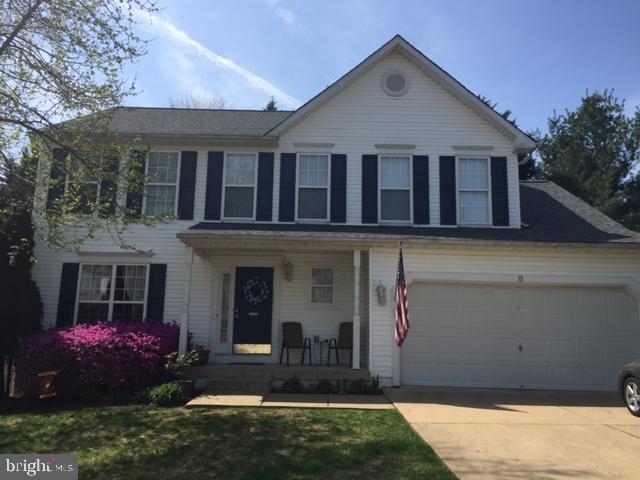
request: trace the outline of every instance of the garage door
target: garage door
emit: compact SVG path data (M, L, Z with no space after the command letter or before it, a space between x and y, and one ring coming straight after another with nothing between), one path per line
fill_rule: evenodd
M617 370L624 364L640 356L640 334L637 301L621 288L560 288L506 287L479 285L418 284L413 285L409 291L411 330L401 350L401 383L407 385L467 386L540 389L615 390Z

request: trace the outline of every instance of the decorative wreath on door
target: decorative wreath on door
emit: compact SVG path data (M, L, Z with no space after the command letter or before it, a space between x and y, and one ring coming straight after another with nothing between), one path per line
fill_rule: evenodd
M267 282L263 280L260 277L256 276L247 281L242 288L244 297L247 302L252 305L257 305L264 302L267 299L270 292Z

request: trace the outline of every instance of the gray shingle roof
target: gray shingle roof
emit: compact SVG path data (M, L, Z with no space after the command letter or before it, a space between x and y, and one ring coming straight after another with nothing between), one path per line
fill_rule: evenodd
M292 111L281 111L271 112L251 110L218 110L194 109L135 107L118 107L113 110L112 121L113 130L117 133L137 135L188 135L193 136L206 135L217 136L260 137L290 115Z
M522 182L520 186L521 205L523 229L415 227L349 225L271 224L247 224L202 222L191 227L192 230L222 231L226 230L241 231L329 233L347 233L376 235L401 235L430 238L486 241L597 244L640 244L640 234L627 229L552 182Z

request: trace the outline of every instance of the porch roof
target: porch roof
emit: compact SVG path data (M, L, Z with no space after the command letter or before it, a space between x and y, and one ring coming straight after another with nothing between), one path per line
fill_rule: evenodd
M396 246L401 239L407 245L445 244L452 245L465 245L524 246L528 245L549 246L640 248L640 234L627 229L552 182L523 182L520 186L523 225L520 229L506 228L482 228L324 224L257 223L200 222L177 236L187 245L195 246L233 239L235 245L260 243L267 246L299 244L306 246L320 243L325 246L361 248L371 246Z

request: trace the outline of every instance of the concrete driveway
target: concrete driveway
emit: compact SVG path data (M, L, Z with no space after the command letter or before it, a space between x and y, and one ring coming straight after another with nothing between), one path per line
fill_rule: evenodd
M461 479L619 479L640 479L639 455L640 451L640 419L629 415L617 395L602 393L494 390L472 389L399 388L384 390L388 397L412 426Z

